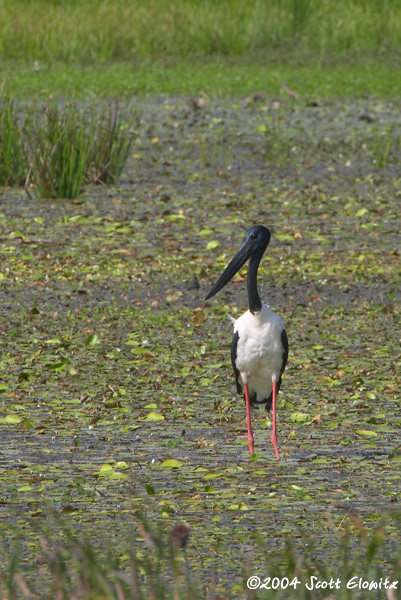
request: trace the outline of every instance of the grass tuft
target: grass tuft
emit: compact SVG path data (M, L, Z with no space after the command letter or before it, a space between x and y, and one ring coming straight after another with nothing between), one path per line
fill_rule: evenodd
M113 102L109 102L107 106L101 106L92 111L91 119L92 123L92 134L93 142L89 157L89 161L91 173L91 179L96 183L114 184L120 177L136 137L139 123L137 113L127 106L122 111L117 99Z
M0 186L16 186L23 185L26 177L26 168L23 145L20 128L20 122L18 118L18 109L16 101L12 99L7 95L0 95Z
M30 185L25 187L28 194L32 193L42 198L76 198L82 190L84 183L116 183L122 172L137 134L138 117L135 111L126 107L121 111L118 101L110 102L107 106L96 104L81 105L74 99L63 105L55 99L40 103L33 103L28 107L4 94L0 99L0 186L21 186L27 181Z
M273 109L270 116L266 120L266 122L258 127L258 131L264 135L265 140L266 156L269 162L277 166L282 167L290 162L291 156L296 152L297 136L300 132L300 126L294 123L295 116L292 104L288 110L278 109Z
M61 108L55 100L44 106L42 115L36 115L30 119L26 135L28 158L30 164L34 189L41 198L76 198L81 191L85 175L88 168L88 159L93 143L91 132L87 132L83 112L79 109L74 101Z
M399 131L393 127L382 127L374 131L369 144L370 148L370 152L375 163L379 167L385 167L392 162L399 162L400 156L399 156L401 144L401 136Z

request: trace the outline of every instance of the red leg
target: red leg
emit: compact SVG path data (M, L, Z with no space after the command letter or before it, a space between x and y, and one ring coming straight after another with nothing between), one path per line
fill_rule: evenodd
M274 379L272 382L272 431L271 438L270 438L274 448L275 453L277 460L281 460L280 459L277 446L276 431L276 382Z
M254 441L251 423L251 417L250 406L249 393L248 386L244 384L244 389L246 408L247 425L248 433L248 445L251 455L254 454Z

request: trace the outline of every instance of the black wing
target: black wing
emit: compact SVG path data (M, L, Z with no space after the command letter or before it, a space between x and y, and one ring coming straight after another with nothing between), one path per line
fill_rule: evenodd
M287 363L289 351L289 347L287 334L284 328L281 333L281 340L283 347L282 361L282 365L280 371L280 375L276 387L276 394L278 395L281 385L281 381L282 381L281 377L285 369ZM269 411L272 405L272 392L269 397L266 401L266 410Z
M283 347L283 359L282 366L280 372L280 380L283 373L287 363L289 351L289 347L287 334L285 329L283 329L281 333L281 340Z
M239 336L238 332L234 332L233 337L232 335L231 352L231 357L232 365L235 377L236 386L237 392L238 394L242 394L242 388L239 382L239 376L240 374L238 368L236 367L237 347Z

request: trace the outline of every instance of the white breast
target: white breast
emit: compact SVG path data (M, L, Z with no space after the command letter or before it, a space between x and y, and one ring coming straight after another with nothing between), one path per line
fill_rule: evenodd
M257 394L257 401L265 400L270 396L272 388L272 376L278 381L283 361L283 345L281 337L284 326L282 319L271 310L266 304L262 303L262 309L253 315L249 310L236 320L234 324L234 332L238 332L238 338L236 362L236 366L240 373L242 383L247 384L250 392Z

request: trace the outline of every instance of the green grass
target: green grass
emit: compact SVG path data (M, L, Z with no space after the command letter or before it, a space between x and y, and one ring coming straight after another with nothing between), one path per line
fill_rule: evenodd
M57 61L96 63L100 61L130 60L153 56L237 56L253 53L268 54L275 50L290 52L296 55L307 53L319 58L332 54L350 57L363 53L387 55L401 49L401 5L399 0L388 0L382 3L371 0L356 1L284 0L268 2L257 0L223 0L219 2L187 0L150 0L146 2L127 0L88 0L67 2L36 0L16 0L2 3L0 9L0 55L3 60L40 61L48 62Z
M74 102L60 108L56 100L44 106L43 115L31 115L30 125L26 133L28 158L32 173L33 189L41 198L76 198L81 190L88 167L88 159L93 143L93 136L92 131L88 132L84 113L78 109Z
M35 543L31 541L29 559L32 564L40 564L40 588L36 573L21 561L21 547L24 543L24 534L16 528L17 540L10 544L9 549L2 548L2 569L0 573L0 590L3 598L15 600L27 598L50 598L90 600L97 598L104 600L194 600L206 597L203 590L190 566L186 552L187 546L196 545L197 541L186 524L178 523L164 534L142 518L138 518L122 548L104 547L100 550L89 540L71 533L65 519L51 513L48 517L51 526L34 525ZM395 600L400 598L401 552L387 547L388 532L385 519L372 530L368 531L357 513L350 513L342 530L332 537L335 555L332 567L327 567L313 557L317 544L312 535L303 535L304 552L297 550L289 538L281 551L271 553L261 540L259 544L266 558L261 572L252 565L252 551L243 570L243 584L237 586L238 597L246 597L250 600L289 600L328 599L328 589L332 600L355 600L361 597L360 579L369 584L387 580L387 586L399 581L388 598ZM216 598L216 587L212 576L208 585L208 598ZM372 598L385 597L382 587L380 593L370 592ZM398 516L390 518L388 514L387 519L398 522ZM333 581L331 589L327 584Z
M79 104L75 99L63 104L61 100L52 98L46 101L27 104L10 98L7 94L0 96L0 157L1 161L0 174L0 183L4 186L24 186L29 196L33 194L43 198L76 198L81 191L84 183L100 183L105 184L116 183L121 175L137 133L138 117L133 107L126 106L121 108L119 102Z
M0 3L0 54L5 84L10 93L18 95L96 95L107 97L124 94L206 94L210 96L244 96L260 90L272 95L283 94L281 84L285 83L303 97L359 97L367 94L382 97L394 97L400 95L401 79L397 60L401 53L401 1L394 0L378 3L372 0L354 1L283 0L272 2L232 0L196 2L192 0L150 0L146 3L126 0L89 0L64 2L36 0Z
M6 95L0 95L0 186L4 186L23 185L27 175L22 138L18 116L18 110L16 102Z
M293 122L295 117L292 105L289 109L280 107L272 111L266 117L266 122L259 125L258 130L264 137L266 156L269 162L278 166L282 166L292 162L291 157L296 148L296 136L300 134L306 137L304 132L300 131L301 127L296 123Z
M285 63L273 65L219 58L205 61L176 60L171 62L146 61L140 64L121 63L87 66L59 64L42 68L38 73L29 67L14 65L4 71L5 86L9 93L20 97L58 95L77 95L85 99L99 96L108 98L119 95L184 95L201 94L211 97L247 96L256 91L263 91L269 96L287 97L282 86L283 82L303 98L328 98L372 96L386 98L399 97L401 90L401 74L397 66L374 61L355 65L335 65L324 68L318 65L293 66Z
M89 126L92 131L91 137L93 138L88 160L90 167L90 179L96 183L115 184L121 175L138 132L139 120L134 107L127 105L121 108L120 103L116 100L105 106L100 104L89 112Z

